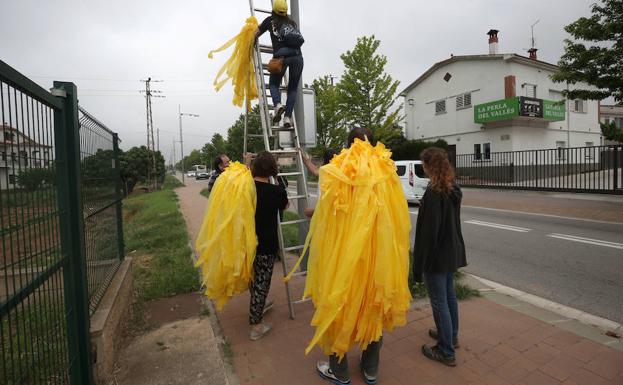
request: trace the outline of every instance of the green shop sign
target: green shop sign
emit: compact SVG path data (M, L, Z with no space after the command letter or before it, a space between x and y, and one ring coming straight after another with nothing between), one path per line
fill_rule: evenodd
M516 97L495 101L474 106L474 121L477 123L483 123L510 119L519 116L519 99Z
M543 118L550 121L561 121L565 120L565 101L557 101L543 100L543 104L544 110Z
M552 121L560 121L565 119L565 103L547 100L543 100L534 98L517 97L507 98L508 99L499 100L474 106L474 123L483 123L506 120L521 116L530 117Z

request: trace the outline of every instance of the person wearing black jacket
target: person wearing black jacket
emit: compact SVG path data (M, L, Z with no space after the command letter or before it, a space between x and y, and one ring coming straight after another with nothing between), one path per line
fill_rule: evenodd
M456 366L455 347L458 347L458 305L454 288L453 275L459 268L467 265L464 242L461 229L460 210L462 195L460 188L454 182L454 172L445 151L438 148L430 148L422 152L421 157L423 168L430 180L429 185L421 201L417 219L414 249L413 274L417 282L425 282L429 296L436 328L429 330L429 335L438 341L435 346L422 345L422 352L426 357L450 366Z

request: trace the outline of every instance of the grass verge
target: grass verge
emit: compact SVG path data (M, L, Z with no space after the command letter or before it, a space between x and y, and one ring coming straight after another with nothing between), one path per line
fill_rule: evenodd
M200 192L201 195L207 198L209 197L210 192L209 192L207 187L205 188L203 188Z
M178 180L171 176L167 176L162 190L133 196L124 201L124 226L126 245L126 249L138 256L135 260L134 269L134 284L139 300L145 301L158 298L168 297L178 294L191 292L198 289L197 271L193 266L186 227L184 219L178 208L178 199L173 189L182 185Z

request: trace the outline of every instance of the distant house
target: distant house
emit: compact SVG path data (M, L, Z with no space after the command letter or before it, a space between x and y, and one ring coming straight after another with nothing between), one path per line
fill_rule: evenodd
M576 147L590 147L602 144L600 125L598 101L580 100L564 100L563 94L566 84L553 82L550 76L558 70L557 66L537 59L536 49L531 49L528 57L512 53L498 54L498 30L490 30L489 34L489 54L454 56L435 64L404 89L400 95L404 97L405 121L405 132L408 139L436 140L443 139L450 145L450 150L457 154L477 154L477 159L488 160L491 153L497 152Z
M5 123L0 126L0 190L11 189L17 187L17 177L19 173L29 168L42 167L51 167L53 160L53 150L52 146L40 144L23 133Z
M623 105L600 105L600 123L609 123L613 122L617 128L623 129ZM605 140L605 144L617 144L614 142Z

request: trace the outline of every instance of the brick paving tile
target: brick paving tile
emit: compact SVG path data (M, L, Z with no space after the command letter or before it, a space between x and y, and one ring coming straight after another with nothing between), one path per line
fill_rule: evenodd
M480 383L484 385L511 385L510 383L505 380L505 379L493 372L489 373L488 373L482 377Z
M527 376L524 381L526 384L543 385L559 385L560 381L540 371L534 371Z
M623 380L623 359L620 355L615 357L610 351L604 351L596 356L593 360L588 363L584 368L600 376L610 380L613 380L618 377Z
M492 371L492 368L475 357L474 359L467 360L464 364L465 366L473 371L480 376L482 376Z
M551 347L546 344L539 344L532 348L531 348L524 352L523 356L528 359L539 365L543 365L549 362L559 355L560 351Z
M495 370L495 373L506 381L512 384L515 384L526 378L530 371L529 371L522 367L513 363L512 361L509 361Z
M495 351L499 353L504 355L510 359L511 359L515 357L520 354L518 351L509 346L504 344L500 344L494 348Z
M569 378L571 381L575 382L579 385L621 385L615 382L611 382L583 368L575 368L572 372Z
M604 346L597 343L589 340L583 339L575 344L570 346L563 350L565 354L575 358L586 363L590 362L592 360L603 351L606 349Z
M504 354L500 353L494 349L491 349L487 351L480 354L476 354L476 357L489 366L494 369L499 367L508 362L510 358Z
M582 340L582 337L567 331L560 330L545 339L544 338L543 342L550 345L555 348L562 350L567 347L575 344Z

